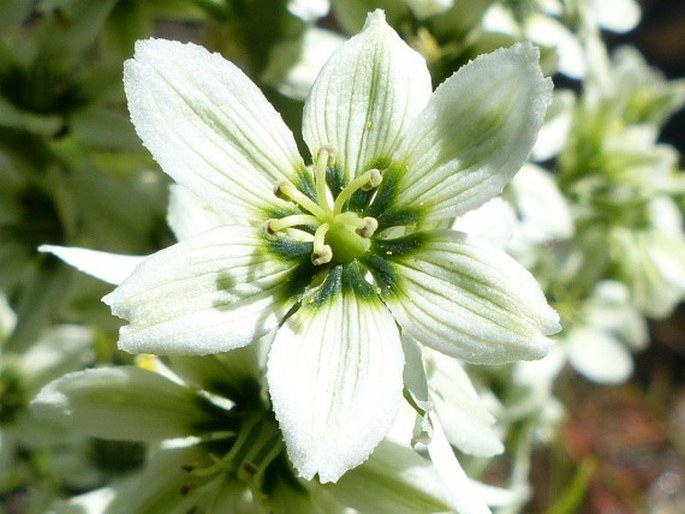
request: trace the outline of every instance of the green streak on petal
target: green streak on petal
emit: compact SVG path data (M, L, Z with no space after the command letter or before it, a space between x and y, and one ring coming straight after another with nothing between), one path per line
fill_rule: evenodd
M369 205L370 202L374 194L373 190L368 191L364 191L360 189L355 192L350 199L347 204L347 210L354 211L360 213L364 213Z
M327 169L326 174L326 181L331 192L334 200L335 200L346 184L343 176L343 172L340 166L335 165L332 167Z
M399 282L399 278L392 265L389 261L377 255L371 255L362 260L368 270L372 275L379 289L378 293L381 297L385 298L400 293Z
M375 240L372 250L374 254L378 255L390 260L400 257L406 256L421 248L429 238L424 232L417 232L396 239L382 240Z
M384 213L390 206L397 195L397 184L399 177L399 170L395 167L390 167L383 172L382 181L371 204L368 209L367 215L378 219L380 224L380 219Z
M293 185L309 198L318 204L318 197L315 188L315 186L311 172L305 168L301 168L296 171L293 182Z
M357 260L343 266L342 285L343 292L346 294L353 294L358 300L365 299L376 299L377 295L373 286L365 280L364 276L366 272L366 268Z
M311 283L313 279L321 270L312 264L310 256L312 251L312 243L306 242L296 241L286 237L279 237L273 240L269 239L265 234L264 239L267 250L277 259L298 263L295 267L284 280L284 287L282 291L282 301L292 300L293 303L301 299L306 289Z
M297 261L308 260L312 250L312 242L306 242L298 241L285 237L279 237L272 240L265 235L264 236L265 244L269 251L278 259L288 261Z
M420 220L420 212L413 209L404 208L400 209L393 208L398 191L396 187L402 172L400 167L393 166L386 169L383 174L383 179L374 197L366 210L365 215L376 218L379 224L379 230L390 227L413 224Z
M377 291L364 277L367 270L360 260L356 259L349 263L337 265L330 267L322 284L310 297L303 301L302 308L309 308L316 309L333 300L336 296L341 294L348 295L353 295L359 300L369 300L373 301L378 298Z
M336 265L331 267L321 285L303 304L303 308L317 308L323 305L332 299L335 295L339 293L342 287L343 265Z
M420 249L428 237L420 231L400 238L389 240L375 240L369 256L365 257L362 261L372 275L380 291L380 297L387 298L397 295L401 292L400 283L400 277L393 265L393 261L407 256Z

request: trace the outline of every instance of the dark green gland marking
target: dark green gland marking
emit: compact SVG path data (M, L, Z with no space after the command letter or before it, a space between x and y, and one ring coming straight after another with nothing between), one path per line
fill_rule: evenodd
M305 300L304 305L308 307L319 307L325 304L337 294L339 294L342 288L343 265L336 265L330 268L321 286L309 297Z
M282 260L299 262L310 254L312 246L311 242L305 242L283 237L271 238L265 236L266 245L270 252Z
M392 263L382 256L376 255L371 255L362 259L362 262L374 279L376 286L375 294L383 298L393 296L399 293L399 278L393 267Z
M308 308L318 308L331 301L334 297L339 296L352 295L359 300L364 299L370 300L377 299L378 295L377 289L364 278L368 268L361 262L357 260L353 262L342 265L336 265L330 268L323 282L319 288L314 291L312 295L303 302L303 307Z
M423 232L415 232L399 238L385 240L379 239L374 240L373 251L374 255L380 255L387 259L392 260L395 258L406 256L421 248L431 236Z
M353 294L358 299L376 299L378 296L375 287L366 280L365 275L368 269L364 265L357 260L344 266L341 279L341 283L343 294Z
M406 226L416 224L420 219L420 212L404 208L400 209L393 208L397 194L397 186L401 172L399 168L395 166L391 166L384 171L383 180L372 198L367 199L367 204L364 211L367 215L375 218L378 222L379 226L379 230L396 226Z

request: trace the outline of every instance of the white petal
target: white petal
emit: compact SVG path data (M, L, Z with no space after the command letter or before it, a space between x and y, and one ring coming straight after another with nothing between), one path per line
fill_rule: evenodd
M92 490L76 496L73 496L67 500L57 499L51 507L49 514L107 514L109 506L116 497L118 491L112 487L108 486L101 488Z
M398 171L397 194L395 203L398 207L420 212L428 219L439 219L457 216L477 207L498 194L518 170L530 152L551 100L552 81L543 77L539 64L539 51L527 42L479 57L459 70L435 91L427 106L415 121L404 139L401 154L402 169Z
M278 331L269 355L267 376L274 410L284 436L289 456L300 475L309 480L317 473L322 482L336 481L342 474L364 461L390 429L402 395L402 377L403 355L398 331L394 319L372 292L354 290L340 266L333 269L322 289L325 298L314 299L312 303L306 302Z
M408 447L384 440L379 445L367 461L344 475L329 491L343 503L362 512L378 514L414 514L420 512L441 512L449 510L446 489L430 462Z
M287 9L294 15L306 21L313 21L326 15L330 8L330 0L288 0Z
M167 214L167 221L177 240L184 240L218 226L229 224L236 224L236 220L222 212L215 210L188 189L173 183L170 188L169 202Z
M629 349L634 350L644 349L649 341L649 333L645 318L630 301L630 291L625 283L611 280L603 280L596 285L591 298L583 309L584 318L588 324L601 329L622 341Z
M279 258L271 252L264 238L257 229L238 226L222 226L177 244L146 258L130 277L102 300L111 306L113 314L128 320L130 324L120 329L119 347L125 351L164 354L191 354L200 355L225 351L246 345L276 327L287 307L288 272L294 268L293 262Z
M576 98L573 92L569 90L556 90L552 102L548 111L544 124L539 133L538 138L532 151L531 159L535 161L544 161L552 158L559 154L568 141Z
M336 159L348 179L373 167L381 166L380 160L387 161L398 144L400 134L426 103L431 92L430 76L423 58L405 44L387 24L383 12L377 10L369 15L363 31L343 44L333 55L323 68L305 105L303 124L303 136L314 156L323 147L332 148Z
M462 451L469 454L489 457L501 453L504 448L493 428L495 417L488 412L465 371L457 360L434 351L425 350L424 355L435 412L439 419L449 441Z
M610 335L601 331L584 329L573 329L567 337L569 360L576 370L591 380L600 383L621 383L629 378L633 369L632 357L626 346Z
M5 341L15 328L17 321L17 317L15 313L12 309L5 295L0 291L0 341Z
M476 209L470 211L456 219L452 226L453 230L464 232L483 241L504 250L510 242L516 220L516 213L511 205L500 197L495 197Z
M522 33L520 25L513 15L512 11L500 3L495 3L488 7L483 16L481 22L486 33L492 32L505 34L520 38Z
M347 39L341 35L329 30L313 27L306 29L301 39L285 41L275 44L270 53L268 65L262 76L263 81L273 86L286 96L302 100L308 96L313 84L321 69L331 56Z
M454 0L405 0L405 2L416 16L419 19L423 19L443 12L451 8L454 4Z
M566 26L554 18L541 14L532 14L526 20L526 35L537 44L555 49L558 57L557 67L560 72L570 77L581 78L586 74L586 64L583 49L579 40Z
M396 274L396 283L388 285L382 297L402 328L417 340L442 352L475 363L499 363L522 359L536 359L545 355L550 345L550 340L544 336L559 332L558 314L550 308L533 276L511 257L492 246L479 243L458 232L445 230L419 233L414 246L411 242L399 243L395 252L387 257ZM400 244L418 249L402 252Z
M490 514L491 512L486 503L481 490L475 487L457 460L439 423L432 417L433 432L431 441L428 445L428 452L433 463L449 494L452 506L461 514Z
M190 390L154 373L130 366L93 369L67 374L45 386L30 405L35 415L65 423L70 429L96 437L119 440L152 441L195 434L195 428L213 420L212 410L217 408Z
M137 42L134 59L126 61L124 69L124 83L132 120L141 139L165 172L218 209L246 217L252 216L255 209L266 203L275 201L272 191L273 184L303 167L293 136L280 117L256 86L233 64L199 46L171 41L150 39Z
M41 245L38 250L45 253L51 253L78 270L110 284L117 285L124 281L143 260L145 256L136 256L122 255L76 247L65 247L50 245Z
M525 164L511 182L511 189L515 197L516 210L520 220L515 231L514 246L524 246L537 245L569 238L573 234L574 228L570 208L565 198L561 192L553 175L543 168L532 164Z
M641 12L639 4L634 0L591 0L591 4L597 18L597 22L601 27L612 31L621 33L629 31L636 27L640 20L641 16Z
M44 385L68 372L83 369L92 353L92 348L95 338L94 332L87 326L65 324L56 326L42 333L40 337L23 353L20 361L23 377L22 387L34 394Z

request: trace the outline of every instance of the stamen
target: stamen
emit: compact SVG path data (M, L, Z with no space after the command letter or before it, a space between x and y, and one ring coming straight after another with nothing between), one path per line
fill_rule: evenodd
M320 265L328 263L332 260L333 254L332 249L329 245L325 244L325 237L330 227L329 223L324 223L318 227L314 235L313 248L311 256L311 260L314 265Z
M333 208L333 214L341 214L344 205L357 190L367 191L379 186L383 177L378 169L371 169L354 179L340 192L335 201Z
M318 153L315 169L315 185L319 204L323 210L327 211L329 215L332 213L327 195L326 172L329 165L330 151L326 148L321 148Z
M278 219L272 219L268 220L266 226L267 234L272 235L287 228L305 225L311 225L315 226L318 225L319 221L316 217L310 214L294 214Z
M382 180L382 176L380 170L373 168L375 169L368 170L367 173L369 176L369 180L367 184L360 187L361 191L368 191L375 188L379 186Z
M274 193L278 198L295 203L313 215L320 219L325 219L328 215L323 209L312 200L301 192L291 183L287 181L281 181L276 184L274 188Z
M356 233L360 236L364 238L370 238L374 234L378 227L378 221L374 218L370 217L366 217L362 220L364 225L356 229Z

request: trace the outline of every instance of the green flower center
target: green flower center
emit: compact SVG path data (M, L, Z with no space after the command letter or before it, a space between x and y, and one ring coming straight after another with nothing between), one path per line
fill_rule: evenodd
M371 246L370 239L378 227L377 219L370 217L362 217L356 212L344 210L352 195L359 190L368 191L377 187L381 182L381 172L376 169L369 170L356 177L334 198L326 182L326 172L329 167L330 152L324 148L318 154L314 171L314 178L317 202L306 195L290 182L286 181L277 183L273 191L277 197L295 203L302 212L277 219L270 219L266 225L267 234L274 237L280 232L301 227L314 227L311 261L315 265L347 263L367 253Z
M197 497L211 494L218 484L222 488L226 479L239 481L252 491L253 498L263 502L268 495L266 482L268 478L270 468L277 473L281 472L279 460L284 458L285 448L282 435L274 418L270 413L252 411L241 414L239 428L230 436L230 449L221 456L222 438L217 439L207 445L210 463L194 463L182 467L189 475L189 479L181 489L181 494L185 496L193 494Z

